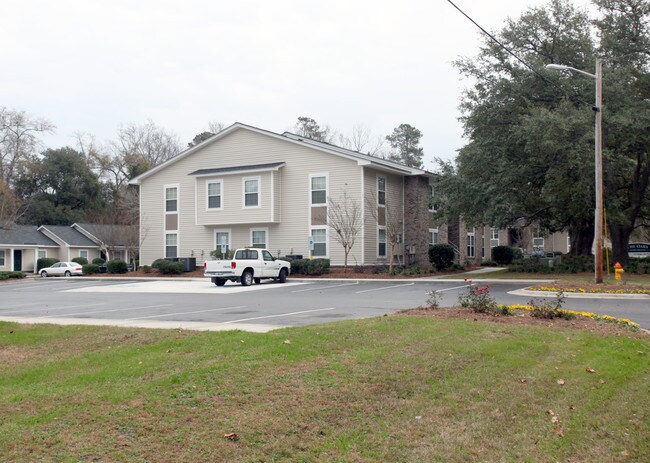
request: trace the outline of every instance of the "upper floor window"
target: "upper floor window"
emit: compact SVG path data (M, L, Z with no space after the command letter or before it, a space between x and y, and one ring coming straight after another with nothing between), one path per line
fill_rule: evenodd
M386 257L386 229L384 228L378 228L378 257Z
M207 185L207 195L208 209L222 209L222 181L216 181L214 182L209 182Z
M311 205L326 204L327 198L327 176L311 176Z
M435 191L433 185L429 184L428 186L429 198L429 211L433 212L437 212L438 210L438 206L435 201Z
M165 211L169 213L176 212L178 211L178 187L166 187L165 192Z
M386 178L381 176L377 178L377 189L378 205L386 205Z
M260 204L259 192L260 178L248 178L243 180L244 184L244 207L258 207Z

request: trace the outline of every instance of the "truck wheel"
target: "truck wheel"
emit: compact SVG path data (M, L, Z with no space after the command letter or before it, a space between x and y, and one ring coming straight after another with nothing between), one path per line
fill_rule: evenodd
M279 279L278 277L280 283L285 283L287 279L288 274L286 269L284 268L283 267L280 271L279 275Z
M253 282L253 276L252 272L248 271L244 271L242 274L241 279L241 285L244 286L250 286Z
M256 285L260 284L261 282L261 278L254 278L254 281Z
M227 280L219 278L215 278L214 280L214 284L218 286L224 286Z

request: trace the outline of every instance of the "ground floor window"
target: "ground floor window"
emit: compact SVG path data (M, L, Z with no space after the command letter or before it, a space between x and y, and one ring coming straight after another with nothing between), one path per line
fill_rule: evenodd
M436 229L429 229L429 245L435 245L439 243L439 232L438 228L434 228Z
M386 257L386 229L382 227L378 228L378 257Z
M79 253L79 257L85 258L87 261L88 257L88 251L86 250L80 250Z
M178 257L178 237L176 233L169 233L165 235L165 257L170 258Z
M544 250L545 245L545 241L544 237L542 233L541 227L535 227L534 231L533 232L533 250L536 252L543 252Z
M475 257L475 233L474 228L472 231L467 233L467 257Z
M267 248L267 230L251 230L251 243L252 247L257 248Z
M226 231L215 231L215 249L217 252L217 258L222 258L226 256L230 248L230 232Z
M313 247L312 256L317 257L327 257L327 233L325 228L311 229L311 234L314 242Z
M37 254L37 258L39 259L48 257L47 256L47 251L45 250L38 250Z
M491 228L490 231L490 247L492 248L498 246L499 246L499 229L497 228Z
M4 267L5 265L5 250L0 250L0 266Z
M124 255L123 251L119 250L121 251L113 251L112 254L112 259L115 260L124 260ZM177 257L176 253L174 256L166 256L169 257Z

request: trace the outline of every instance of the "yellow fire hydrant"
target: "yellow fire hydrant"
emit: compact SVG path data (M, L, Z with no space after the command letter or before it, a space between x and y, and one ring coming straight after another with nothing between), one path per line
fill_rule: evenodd
M615 273L615 280L619 281L622 279L622 275L625 271L623 267L622 267L620 263L616 262L615 267L614 265Z

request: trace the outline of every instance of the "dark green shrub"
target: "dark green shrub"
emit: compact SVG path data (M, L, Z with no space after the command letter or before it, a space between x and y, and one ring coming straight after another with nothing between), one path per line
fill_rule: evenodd
M104 264L105 264L105 260L101 258L95 258L92 260L92 264L94 264L100 266Z
M73 262L77 263L83 266L88 264L88 260L86 258L82 257L75 257L77 258L73 258L72 261Z
M161 274L179 274L183 273L183 264L180 262L170 262L162 260L163 261L157 263L158 267L157 268Z
M12 271L3 271L1 272L0 273L0 280L15 279L21 279L26 277L26 275L24 272Z
M491 249L493 260L499 265L507 265L511 264L514 259L515 254L513 248L506 246L497 246Z
M159 270L161 266L165 266L168 262L164 259L157 259L151 264L152 268Z
M145 266L142 266L142 271L147 274L151 272L151 267L147 265L143 265Z
M429 261L435 266L437 270L444 270L448 268L453 264L454 258L454 250L452 246L448 244L437 244L429 247Z
M99 273L100 270L99 265L95 264L87 264L82 266L82 273L85 275L90 275Z
M306 275L307 273L307 267L308 259L286 259L290 262L291 266L291 273L293 274L297 274Z
M112 260L107 263L107 267L108 273L115 274L123 274L128 272L128 268L127 263L121 260L117 259L116 260Z
M330 259L325 259L319 258L317 259L313 259L308 261L307 269L308 275L320 275L324 274L329 273L330 269Z
M39 258L37 261L37 271L39 271L43 268L49 267L58 262L59 262L59 259L55 258L47 257L43 258Z

